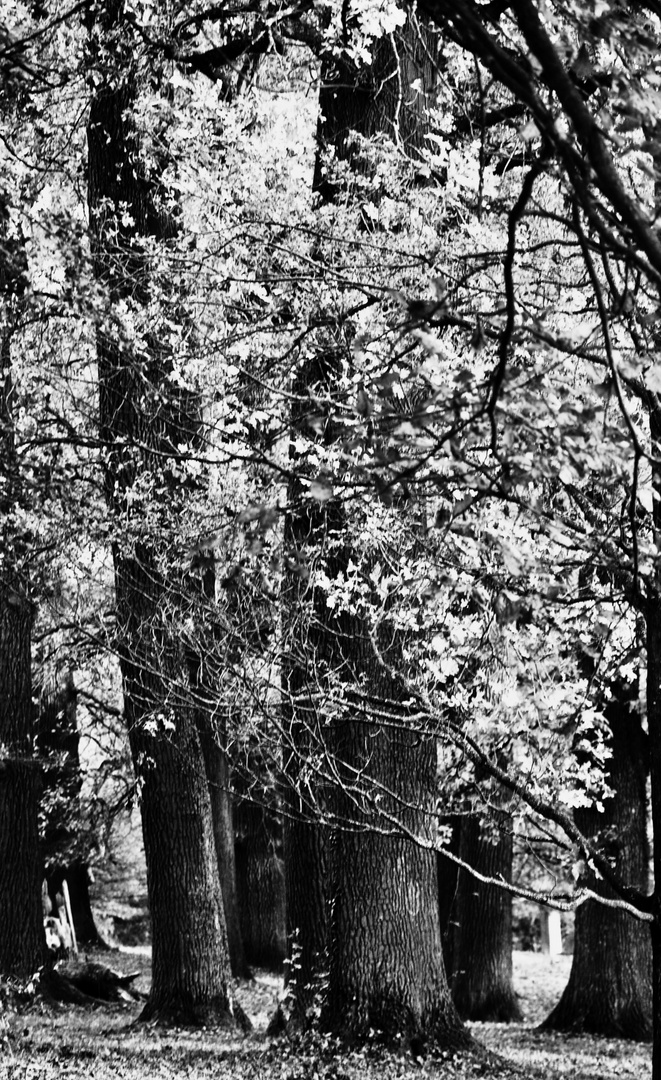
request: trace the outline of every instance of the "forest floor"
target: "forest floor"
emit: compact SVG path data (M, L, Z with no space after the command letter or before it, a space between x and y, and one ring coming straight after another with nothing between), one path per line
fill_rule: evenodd
M237 983L237 998L253 1022L254 1032L246 1038L204 1030L190 1031L135 1024L141 1005L57 1006L34 1003L19 1011L0 1011L0 1080L169 1080L309 1080L413 1080L427 1075L432 1080L541 1078L583 1080L642 1080L651 1074L649 1046L625 1041L537 1033L536 1028L562 993L572 958L563 956L552 959L537 953L514 953L515 982L525 1016L524 1024L472 1024L473 1035L491 1052L508 1060L501 1065L492 1057L440 1057L414 1061L410 1053L388 1054L376 1050L340 1054L314 1040L303 1046L294 1046L285 1039L267 1039L265 1031L281 990L279 978L259 972L252 981ZM137 948L101 953L90 958L124 972L140 970L135 986L144 994L149 986L149 950Z

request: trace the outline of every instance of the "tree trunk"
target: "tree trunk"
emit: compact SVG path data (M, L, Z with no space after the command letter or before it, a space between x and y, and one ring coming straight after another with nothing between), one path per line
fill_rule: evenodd
M286 924L288 956L285 978L293 999L293 1023L305 1025L314 1018L319 992L327 971L328 924L330 903L328 829L319 822L326 803L326 792L316 777L313 786L308 783L307 762L324 746L325 734L319 727L314 709L306 699L308 688L308 666L321 661L328 644L325 625L324 600L314 590L309 594L303 568L306 543L323 526L324 514L302 508L293 510L285 519L285 544L290 568L283 581L283 720L285 735L283 747L283 773L285 778L283 838L285 869ZM295 479L290 485L290 505L295 506L302 493Z
M100 434L108 449L105 467L105 494L114 525L113 555L115 571L117 639L130 744L140 792L153 946L152 986L141 1017L192 1023L233 1022L230 966L205 767L195 716L195 708L177 622L177 567L164 564L164 540L186 509L186 490L169 469L168 460L179 455L181 440L196 433L196 419L183 395L176 397L167 377L171 360L160 342L158 326L152 327L148 354L135 352L107 317L97 334ZM132 116L138 79L131 40L122 40L121 4L106 6L89 38L92 60L102 36L103 45L88 126L88 189L96 275L112 300L139 307L149 296L149 274L143 238L162 240L176 234L176 225L156 198L155 184L143 175ZM136 479L150 477L157 493L149 504L153 532L144 531L144 507L134 497Z
M211 806L214 840L222 893L231 969L235 978L248 978L251 974L247 964L241 934L238 907L232 797L230 786L231 767L225 747L227 743L227 718L215 715L219 692L218 687L207 685L205 649L213 650L215 645L213 624L206 617L208 611L202 610L197 648L190 647L187 654L189 676L194 695L196 720L204 761ZM213 552L205 552L201 560L199 579L191 573L188 577L189 594L197 595L213 608L216 602L216 576Z
M449 975L453 999L459 1013L465 1020L501 1022L521 1021L522 1014L512 981L512 914L511 895L498 887L480 882L468 872L460 869L452 915L452 969ZM459 858L490 878L511 881L513 848L507 819L503 820L503 829L496 835L485 835L478 816L470 814L460 820Z
M89 894L90 873L87 859L90 839L87 835L87 823L81 822L79 801L82 782L80 766L76 705L77 698L73 675L69 669L64 679L56 676L54 682L43 690L40 697L37 727L37 742L40 755L44 763L44 791L46 798L42 800L42 843L48 892L51 902L55 905L66 880L70 896L72 916L78 945L105 946L94 921Z
M4 587L0 595L0 744L3 748L0 763L0 909L2 916L0 931L0 974L30 977L42 966L46 956L41 897L42 876L38 827L38 808L40 792L40 773L32 748L31 637L33 610L29 600L3 582Z
M470 1045L470 1037L462 1027L451 1000L443 962L435 855L431 847L437 782L435 741L406 730L406 716L399 716L393 728L347 715L336 722L336 767L342 779L336 798L338 825L333 841L333 897L331 925L328 1004L323 1017L327 1026L352 1040L364 1041L375 1032L420 1052L427 1044L458 1049ZM354 667L354 673L369 677L373 700L378 696L385 706L403 695L377 666L366 626L355 620L346 644L346 658ZM387 815L391 815L413 834L430 843L427 849L392 831Z
M321 506L310 506L295 481L290 490L290 503L301 508L290 515L286 537L290 564L296 568L285 593L287 666L283 685L290 718L285 749L289 778L295 788L285 815L288 928L298 930L303 990L307 992L312 961L321 992L317 1001L308 995L307 1009L320 1014L322 1025L350 1040L364 1041L378 1031L383 1038L419 1049L426 1043L456 1047L470 1044L452 1005L442 960L435 855L392 829L382 813L403 817L404 826L428 842L436 795L436 744L406 730L406 719L386 730L368 715L358 715L350 704L356 688L383 703L403 698L376 658L367 619L353 610L329 609L324 592L315 586L315 572L322 569L331 581L346 574L351 559L361 559L347 538L351 525L341 504L332 499ZM398 94L401 58L414 52L419 38L402 33L378 43L373 64L358 71L332 59L323 68L314 187L324 198L333 198L338 188L333 176L332 158L349 160L355 170L362 168L348 133L353 128L366 135L384 132L422 138L419 113L414 124L405 124L407 105ZM346 347L340 322L336 335L329 329L316 354L302 370L294 391L303 402L330 399ZM291 417L297 434L306 429L304 404ZM324 424L324 439L333 441L331 416ZM333 829L313 823L315 817L333 822ZM383 793L384 803L374 801L374 789Z
M363 172L365 166L354 142L352 131L366 138L386 134L407 153L423 144L428 125L426 111L433 100L438 70L434 60L436 53L435 39L427 32L427 24L415 20L413 8L409 8L407 26L378 40L371 63L358 68L337 57L329 57L323 62L319 104L319 115L313 188L328 201L333 201L340 189L333 177L333 160L350 162L353 172ZM415 82L418 88L414 92L409 89Z
M248 963L274 971L281 971L287 954L286 935L285 876L282 855L282 826L270 808L239 798L234 807L238 905L242 938Z
M24 495L14 431L15 396L12 375L11 340L24 288L25 255L21 242L7 235L8 212L4 199L0 196L0 914L0 973L28 977L35 973L45 960L46 950L41 901L42 874L38 827L38 812L41 780L39 768L34 755L31 652L31 637L35 610L31 598L25 558L32 540L15 521L14 515L22 509Z
M453 917L458 884L459 868L456 862L445 857L443 851L447 849L454 855L459 856L460 823L462 817L456 813L442 818L439 824L452 829L450 842L437 852L437 872L439 907L439 914L444 964L448 980L454 969L454 934Z
M574 953L569 982L559 1002L541 1027L545 1030L560 1030L642 1040L652 1038L652 954L648 927L625 911L607 907L589 900L576 911ZM624 694L605 709L611 732L612 757L609 763L609 782L614 791L613 797L605 800L603 813L594 808L576 811L576 821L581 831L603 845L622 880L645 891L648 877L648 856L646 798L645 790L648 746L632 696ZM609 895L601 883L593 879L588 882L594 890Z
M127 670L129 664L123 663L127 719L133 757L140 768L142 818L152 932L152 984L142 1018L193 1024L230 1021L232 1012L229 959L222 900L203 757L193 717L183 708L179 710L172 729L153 732L149 714ZM162 694L162 686L155 686L155 694Z
M655 882L653 920L650 929L652 948L652 999L653 1031L653 1059L652 1080L661 1080L661 890L657 884L661 879L661 789L661 592L658 585L648 600L646 624L647 634L647 704L653 833L655 840L653 851L653 869ZM661 446L661 414L656 419L656 438L654 443L657 454ZM657 501L655 505L655 524L657 528L661 527L661 509ZM658 471L655 477L655 490L661 495L661 476Z
M226 752L220 744L218 737L211 729L210 719L207 715L198 726L204 758L210 796L215 846L222 893L232 974L236 977L249 978L250 974L242 936L238 896L236 860L235 856L232 796L230 789L230 768Z

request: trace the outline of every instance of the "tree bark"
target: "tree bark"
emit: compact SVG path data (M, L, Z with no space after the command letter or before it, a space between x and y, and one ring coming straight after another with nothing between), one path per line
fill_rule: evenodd
M569 982L560 1000L542 1026L543 1030L582 1032L613 1037L647 1040L652 1038L652 955L649 928L625 911L613 909L590 900L576 911L574 952ZM603 845L622 880L645 891L647 887L649 855L647 836L646 780L648 746L632 696L619 688L619 697L606 708L605 713L610 725L612 754L609 764L609 782L614 792L613 797L605 800L603 813L594 808L577 810L575 817L581 831ZM610 895L602 883L591 878L588 883L595 891Z
M512 915L511 894L493 885L482 883L466 871L459 869L456 893L451 919L452 949L452 968L449 974L453 1000L461 1017L466 1020L500 1022L520 1021L523 1017L512 983ZM496 880L511 881L513 848L507 820L501 822L503 828L495 835L485 835L478 816L470 813L460 819L459 857L481 873Z
M2 915L0 934L0 974L30 977L42 966L46 956L41 897L42 876L38 826L38 808L41 785L40 770L32 751L31 638L33 611L30 601L3 582L4 587L0 595L0 743L3 748L0 764L0 908Z
M225 748L227 743L227 717L214 716L220 689L208 684L204 651L215 647L213 624L204 619L205 611L200 619L200 635L196 648L190 648L187 655L189 676L194 695L196 720L204 761L211 806L214 840L222 893L231 969L235 978L248 978L251 974L247 964L239 920L234 835L232 795L230 788L231 765ZM199 579L190 574L188 578L189 592L202 598L212 607L216 602L216 577L213 553L209 551L201 561Z
M130 745L140 792L153 946L152 986L141 1018L190 1023L234 1023L229 957L206 774L185 658L176 625L178 591L173 585L174 566L164 572L163 543L179 514L185 514L185 490L168 469L168 457L177 457L181 440L195 435L196 420L183 396L176 398L167 379L169 360L154 326L149 355L135 354L106 318L97 335L100 431L106 447L105 492L114 527L113 553L115 572L117 640ZM161 241L176 234L176 225L156 199L154 184L143 175L132 116L138 84L131 41L122 41L121 3L108 4L89 40L92 61L100 31L105 39L88 125L88 190L96 275L112 301L141 305L148 298L150 279L143 238ZM154 533L145 533L142 508L130 498L136 478L150 476L157 494L151 503Z
M281 971L287 954L286 937L285 875L282 854L282 825L271 808L239 798L234 808L238 906L242 938L248 963L274 971Z
M350 162L352 171L359 173L365 171L365 164L353 140L353 131L366 138L386 134L407 153L423 144L428 125L426 110L433 101L438 69L435 63L436 44L425 23L416 21L413 7L409 7L407 26L376 41L372 63L358 68L337 57L324 59L319 101L319 115L313 189L331 202L341 190L333 176L333 160ZM419 87L414 93L409 90L414 83Z
M221 745L217 734L211 730L210 717L203 717L198 726L204 759L207 781L209 788L215 846L220 879L232 974L236 977L250 978L250 972L242 935L237 884L237 872L235 852L232 795L230 789L230 767L225 749Z
M329 994L324 1020L328 1027L351 1040L363 1041L373 1032L381 1032L388 1042L395 1038L418 1052L428 1045L463 1048L471 1044L452 1003L443 962L435 853L431 848L437 784L436 741L406 730L406 717L400 714L395 726L386 730L379 723L356 718L347 712L335 724L335 761L341 780L335 799L338 824L333 840L333 900L330 933ZM344 659L352 665L355 679L359 676L384 703L403 699L402 690L379 668L366 623L352 618ZM400 821L403 829L431 844L429 849L415 843L389 825L390 818Z
M309 692L308 665L314 669L322 662L329 643L325 623L325 601L314 589L309 592L303 566L307 542L324 526L325 513L300 507L289 513L285 520L285 548L290 569L283 579L283 629L285 646L283 664L283 719L285 736L283 746L283 770L285 785L283 800L284 820L283 840L285 868L286 923L288 955L285 979L293 998L293 1021L304 1026L314 1017L320 989L327 971L327 958L330 896L328 830L319 820L327 802L327 793L317 778L312 787L308 782L308 762L325 744L325 734L306 696ZM295 506L302 493L295 477L290 484L290 505Z
M0 973L29 978L45 961L46 950L41 901L42 870L38 828L38 811L41 783L40 771L34 753L31 650L32 627L35 613L25 561L31 538L14 525L14 514L22 508L24 491L15 441L14 414L16 405L12 372L11 342L25 286L25 253L19 240L7 235L8 210L4 198L0 196L0 913Z
M351 525L341 504L332 499L321 506L309 506L295 480L290 488L290 504L301 507L289 515L285 542L292 571L285 589L286 632L285 707L289 714L285 746L286 774L292 787L285 815L288 929L298 932L300 980L308 1015L320 1012L322 1025L350 1040L363 1041L378 1031L384 1039L418 1048L428 1043L456 1047L470 1044L451 1002L442 960L435 855L391 830L373 798L375 788L386 793L384 807L404 818L404 827L427 839L436 796L436 744L407 732L405 718L400 729L385 730L378 721L357 715L350 702L355 687L382 701L401 700L403 696L378 662L366 618L351 611L329 610L324 592L315 586L315 572L321 568L331 580L346 572L354 552L347 538ZM349 133L352 128L367 136L379 132L422 139L419 114L409 130L404 120L407 106L399 89L404 86L402 56L409 56L418 38L400 32L378 43L372 64L359 71L333 59L323 65L314 189L329 200L338 192L331 159L347 160L356 171L362 167ZM345 345L342 334L330 331L302 372L294 389L301 401L330 398ZM306 430L304 404L292 416L295 431ZM324 439L333 440L331 416L324 425ZM319 996L309 993L316 980ZM332 820L333 828L318 823Z
M661 790L661 582L657 581L656 586L650 589L646 610L647 654L647 707L653 834L654 914L650 929L652 952L652 1009L653 1021L652 1080L661 1080L661 890L658 884L661 880ZM652 415L653 446L657 455L661 449L661 410L657 409ZM661 497L661 470L657 468L653 473L655 490ZM655 502L655 527L661 529L661 507Z

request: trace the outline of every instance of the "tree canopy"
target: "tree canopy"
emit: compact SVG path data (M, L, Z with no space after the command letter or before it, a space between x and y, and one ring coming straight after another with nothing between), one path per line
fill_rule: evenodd
M282 798L288 814L351 838L363 831L413 840L427 852L444 845L443 813L467 799L485 821L507 819L525 844L554 835L564 867L543 897L570 908L593 896L648 920L658 950L659 896L642 880L625 880L599 835L581 831L580 812L611 800L612 702L625 700L632 725L644 719L654 825L661 827L661 609L658 538L661 527L661 441L658 54L661 12L654 3L442 0L218 6L87 1L9 6L0 29L0 287L2 303L2 612L21 608L25 641L33 625L39 665L98 666L111 707L120 668L138 784L146 806L155 775L178 787L169 747L196 745L205 723L220 741L243 791L256 800ZM433 759L438 793L423 797L377 765L387 741L424 745ZM17 734L0 711L0 741L14 759L32 744L27 713ZM369 736L359 752L342 725L347 719ZM661 1015L661 982L656 978L655 1016Z

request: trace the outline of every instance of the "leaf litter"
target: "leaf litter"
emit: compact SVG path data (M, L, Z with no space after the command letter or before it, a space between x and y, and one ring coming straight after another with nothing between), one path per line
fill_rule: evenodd
M246 1037L208 1029L190 1030L135 1024L141 1004L104 1004L94 1008L36 1002L18 1010L0 1011L0 1080L144 1080L220 1080L366 1080L412 1080L426 1076L438 1080L522 1080L565 1080L620 1080L624 1077L639 1080L651 1075L651 1046L622 1040L539 1032L535 1029L561 995L569 973L571 957L550 958L538 953L514 953L515 986L520 996L526 1021L516 1024L473 1024L470 1029L489 1055L443 1055L414 1058L409 1051L391 1054L377 1047L340 1052L330 1039L320 1036L300 1043L266 1036L266 1027L276 1007L281 988L278 977L257 970L253 979L236 982L237 999L253 1021L254 1031ZM137 986L145 993L149 980L149 956L132 953L112 953L112 966L120 970L143 969ZM107 953L92 958L108 962Z

